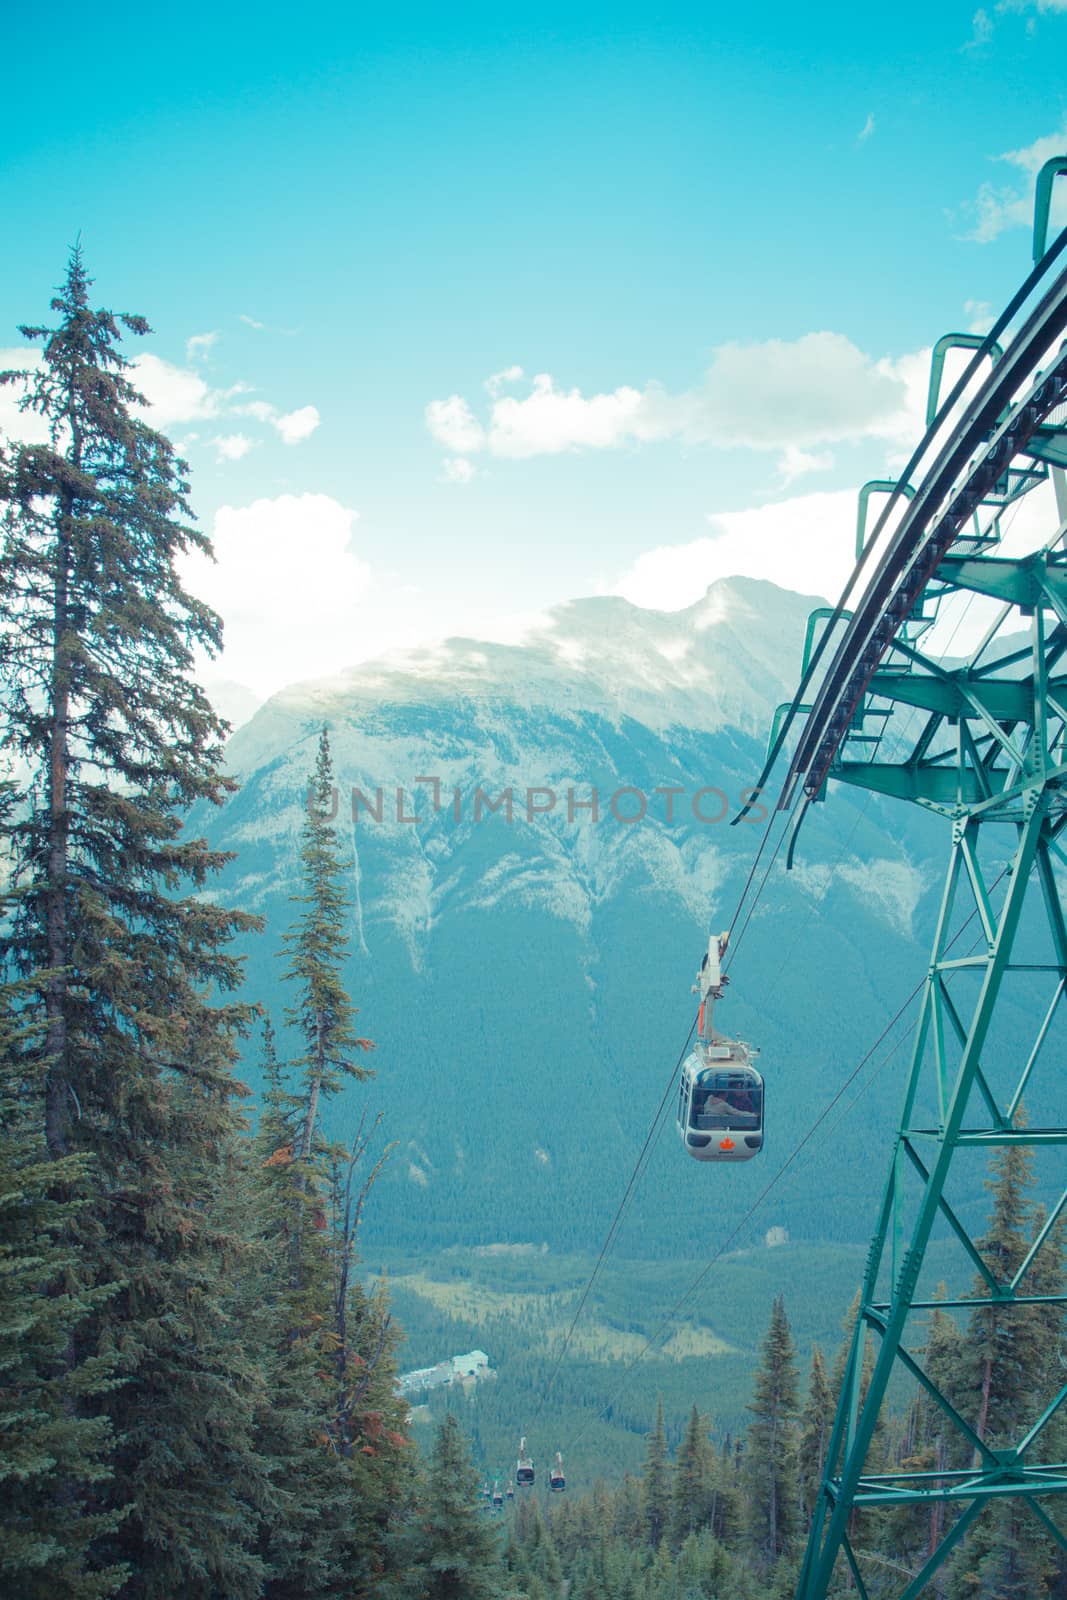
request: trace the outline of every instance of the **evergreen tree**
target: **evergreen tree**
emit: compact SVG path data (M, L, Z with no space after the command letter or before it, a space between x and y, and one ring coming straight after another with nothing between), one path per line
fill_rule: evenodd
M761 1360L755 1378L753 1399L749 1407L756 1417L748 1430L745 1467L751 1545L761 1564L768 1569L784 1554L791 1553L798 1530L798 1497L796 1447L796 1422L799 1385L795 1347L781 1295L773 1301L770 1325L761 1349Z
M647 1437L647 1449L642 1488L642 1507L646 1540L654 1549L658 1547L668 1528L671 1508L669 1478L669 1466L662 1396L658 1396L655 1429Z
M65 1357L71 1373L87 1362L110 1363L118 1383L71 1399L77 1413L112 1427L111 1474L97 1489L101 1514L122 1520L87 1553L91 1572L128 1565L128 1596L257 1596L262 1575L250 1549L264 1477L249 1436L254 1373L220 1309L233 1257L211 1220L222 1158L235 1129L233 1062L248 1010L229 999L241 973L227 943L256 920L227 910L202 892L224 859L180 830L192 802L220 803L234 786L220 772L224 731L191 673L194 651L219 649L219 620L183 589L176 568L185 551L210 547L190 523L184 469L167 440L144 423L119 345L121 330L146 333L145 319L90 308L86 270L76 249L53 305L57 324L21 330L44 348L21 403L46 423L50 443L16 447L3 465L0 564L0 752L28 775L15 820L4 826L17 896L0 948L11 974L30 983L19 1012L33 1029L20 1051L20 1071L42 1085L42 1131L50 1156L88 1155L86 1199L69 1226L70 1290L93 1306Z
M258 1550L267 1572L266 1600L298 1600L310 1593L321 1599L405 1592L404 1574L414 1562L410 1532L404 1525L414 1487L404 1459L409 1447L402 1430L406 1409L395 1393L395 1331L383 1290L370 1297L351 1275L358 1215L374 1172L357 1195L347 1188L352 1204L325 1229L307 1224L330 1209L318 1168L295 1159L294 1148L306 1101L287 1090L268 1019L263 1040L264 1102L249 1162L250 1212L259 1252L246 1307L247 1325L255 1330L266 1385L256 1420L256 1442L271 1470L271 1509L262 1522ZM357 1140L348 1171L349 1180L366 1146Z
M966 1396L965 1411L980 1438L1006 1442L1024 1417L1029 1400L1040 1383L1044 1358L1043 1327L1033 1308L993 1303L974 1312L970 1325L961 1377ZM995 1152L986 1186L993 1195L993 1207L988 1230L976 1244L998 1284L1010 1282L1027 1252L1030 1217L1027 1190L1033 1182L1031 1151L1023 1145L1008 1145ZM988 1286L983 1276L976 1274L972 1292L979 1298L989 1298Z
M960 1373L963 1389L962 1410L973 1420L976 1433L995 1447L1009 1447L1063 1384L1062 1370L1056 1370L1064 1333L1061 1306L1013 1306L992 1304L973 1312ZM952 1566L950 1600L1027 1600L1048 1593L1059 1562L1046 1528L1017 1500L987 1504ZM995 1152L987 1185L994 1201L989 1226L977 1245L998 1283L1008 1283L1019 1269L1044 1216L1032 1217L1026 1194L1031 1182L1032 1153L1025 1145L1008 1145ZM1055 1231L1038 1251L1028 1273L1024 1292L1061 1294L1063 1290L1062 1245ZM975 1275L973 1294L984 1299L989 1293L984 1277Z
M733 1548L738 1544L743 1530L742 1481L742 1457L740 1440L736 1446L728 1433L723 1440L717 1459L713 1458L711 1464L710 1507L710 1531L716 1539Z
M895 1461L901 1470L944 1472L962 1467L968 1454L958 1430L924 1388L919 1390L909 1408L895 1451ZM918 1570L937 1548L955 1511L942 1500L926 1505L901 1505L887 1513L879 1531L881 1545L912 1570ZM957 1403L962 1337L954 1317L936 1308L929 1315L925 1347L920 1353L922 1368L952 1405ZM939 1284L936 1297L945 1299L945 1285ZM944 1573L935 1580L944 1591Z
M687 1537L708 1524L711 1519L710 1492L711 1461L705 1427L694 1403L676 1458L672 1490L670 1533L671 1545L677 1550Z
M454 1413L448 1411L436 1434L428 1475L421 1556L424 1600L496 1600L499 1572L499 1554L493 1529L482 1523L478 1508L479 1476L471 1464L469 1451Z
M87 1573L86 1552L96 1538L113 1529L116 1521L93 1510L94 1485L106 1477L110 1433L105 1420L81 1417L65 1402L70 1394L92 1395L109 1381L111 1364L98 1358L72 1362L69 1355L100 1291L68 1290L73 1265L68 1226L86 1181L86 1158L72 1155L52 1162L43 1139L40 1087L26 1081L18 1065L12 991L0 988L0 1484L4 1513L0 1526L0 1591L30 1600L48 1600L60 1593L72 1600L91 1600L116 1593L126 1575L122 1568Z
M320 736L315 768L311 777L301 843L302 893L291 898L302 909L295 926L283 937L291 960L285 975L297 988L297 1003L287 1011L287 1020L298 1032L305 1048L293 1064L303 1073L306 1096L294 1154L303 1163L311 1162L318 1125L320 1098L338 1093L346 1076L363 1080L372 1074L355 1059L355 1053L374 1049L370 1040L357 1036L353 1024L357 1012L344 986L342 971L346 952L346 918L349 908L336 834L326 816L332 789L332 765L328 734L324 726Z
M835 1413L835 1398L827 1373L821 1350L817 1344L813 1346L807 1397L800 1421L798 1455L801 1504L805 1522L810 1520L822 1482Z
M270 1018L264 1022L262 1066L266 1087L246 1174L250 1234L257 1250L240 1309L241 1322L256 1341L264 1386L254 1415L256 1444L269 1466L272 1490L258 1531L257 1550L267 1575L265 1593L269 1600L299 1600L308 1593L331 1595L342 1578L338 1532L349 1511L348 1494L326 1437L329 1396L323 1377L323 1318L305 1284L313 1278L320 1308L328 1304L328 1277L319 1234L300 1225L309 1197L297 1184L293 1148L303 1100L287 1091L278 1058ZM309 1246L322 1257L318 1274L311 1273L306 1257Z

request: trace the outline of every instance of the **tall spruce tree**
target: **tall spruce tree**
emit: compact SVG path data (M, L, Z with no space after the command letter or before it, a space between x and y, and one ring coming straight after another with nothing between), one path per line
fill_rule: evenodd
M761 1349L761 1359L755 1377L753 1398L749 1407L755 1417L748 1429L745 1466L751 1544L758 1561L767 1569L793 1549L799 1527L796 1445L796 1426L799 1384L795 1346L781 1295L773 1301L770 1324Z
M941 1473L962 1468L969 1457L962 1434L925 1389L919 1389L908 1409L892 1452L893 1465L904 1471ZM876 1536L882 1548L916 1572L934 1552L957 1511L943 1500L897 1506L878 1519ZM957 1403L963 1337L953 1316L937 1307L930 1312L924 1348L919 1353L922 1369L952 1405ZM935 1594L943 1596L947 1576L943 1568L934 1578ZM944 1284L938 1284L936 1299L945 1300L947 1292Z
M281 1515L263 1523L259 1549L268 1571L267 1600L294 1600L306 1594L352 1597L383 1592L391 1560L408 1561L405 1541L390 1539L389 1519L411 1489L403 1458L409 1444L403 1433L406 1410L394 1392L396 1334L383 1290L367 1297L354 1271L360 1218L384 1154L363 1174L371 1137L360 1130L349 1149L330 1144L321 1133L323 1100L339 1093L347 1080L372 1076L355 1058L374 1047L352 1028L356 1012L344 984L348 906L336 838L326 815L332 779L328 732L321 732L301 840L301 885L292 902L299 908L295 925L283 936L289 963L284 977L297 993L285 1016L299 1038L299 1053L290 1066L299 1074L299 1094L290 1088L269 1029L264 1038L266 1094L251 1161L252 1213L263 1253L261 1319L276 1403L259 1417L257 1438L276 1467L275 1480L286 1501Z
M264 1025L263 1066L266 1088L249 1164L249 1213L257 1255L240 1314L259 1351L265 1390L256 1417L255 1441L271 1472L271 1500L260 1530L258 1551L266 1573L265 1600L300 1600L312 1593L320 1600L407 1593L402 1570L412 1564L411 1542L403 1527L414 1488L406 1459L410 1446L403 1432L406 1408L394 1390L396 1336L383 1289L368 1296L357 1278L350 1279L357 1219L351 1205L322 1228L307 1222L332 1212L320 1164L302 1163L294 1157L295 1136L304 1113L305 1097L288 1092L269 1021ZM355 1198L360 1209L374 1172ZM353 1153L358 1161L365 1145L359 1140Z
M96 1357L73 1362L70 1354L96 1300L108 1292L67 1287L77 1281L68 1231L86 1179L86 1158L70 1155L54 1163L47 1152L40 1118L41 1086L26 1081L18 1052L17 994L0 987L0 1500L0 1591L30 1600L49 1600L61 1593L73 1600L93 1600L116 1593L127 1575L122 1567L88 1573L86 1555L92 1543L117 1524L94 1509L94 1486L106 1477L110 1431L104 1419L80 1416L68 1402L73 1394L91 1395L111 1380L111 1363Z
M469 1450L454 1413L448 1412L437 1430L430 1461L423 1515L423 1535L420 1553L423 1600L496 1600L500 1577L500 1553L494 1531L481 1520L477 1503L479 1476L471 1462Z
M1018 1426L1043 1371L1044 1346L1042 1322L1032 1308L990 1303L972 1313L961 1379L966 1394L965 1411L980 1438L1001 1441ZM987 1231L976 1244L998 1283L1010 1282L1028 1250L1031 1209L1026 1192L1032 1184L1032 1153L1027 1146L1009 1145L995 1152L986 1186L992 1195L993 1206ZM974 1279L974 1296L989 1299L988 1283L980 1273Z
M712 1519L711 1496L711 1474L712 1466L706 1428L694 1403L676 1456L671 1496L670 1541L676 1551L688 1536L708 1525Z
M15 446L2 464L0 565L0 754L27 775L14 818L3 827L16 895L14 915L0 932L0 958L25 984L19 1071L41 1086L41 1131L52 1159L87 1156L85 1200L65 1230L71 1292L92 1306L65 1354L71 1376L88 1362L111 1364L114 1386L70 1396L74 1412L111 1428L110 1476L97 1487L100 1513L122 1519L86 1552L88 1571L128 1565L124 1596L255 1597L261 1573L250 1548L263 1478L249 1434L253 1380L246 1357L220 1309L230 1247L210 1220L221 1155L234 1131L232 1064L248 1012L230 998L241 974L227 943L254 923L201 892L224 859L181 830L192 802L220 803L232 787L220 768L224 729L191 673L194 651L219 649L220 621L182 587L177 567L185 552L210 546L191 524L183 462L145 420L119 344L122 331L146 333L145 319L91 308L85 264L76 248L52 307L55 324L21 329L42 351L34 373L0 373L0 383L27 383L21 405L46 423L50 442Z
M654 1429L647 1437L646 1461L642 1484L642 1508L646 1539L653 1549L658 1548L669 1527L671 1507L669 1473L670 1467L665 1427L662 1395L657 1397L657 1409Z
M1059 1307L991 1305L974 1310L960 1368L961 1407L980 1437L996 1447L1013 1445L1025 1425L1035 1421L1045 1402L1062 1386L1062 1373L1049 1368L1062 1338L1062 1314ZM1045 1528L1017 1499L988 1504L953 1563L949 1588L952 1600L1028 1600L1048 1593L1057 1567L1056 1551ZM1022 1263L1040 1220L1035 1219L1026 1193L1032 1183L1032 1150L1016 1143L995 1151L987 1184L993 1203L988 1229L977 1245L998 1283L1010 1282ZM1035 1256L1025 1288L1030 1292L1062 1293L1062 1260L1059 1239L1053 1235ZM975 1275L973 1294L984 1299L990 1294L984 1277Z
M301 840L302 892L291 898L302 909L293 928L283 937L290 961L285 976L296 988L298 1000L287 1010L287 1020L302 1039L303 1051L293 1065L302 1072L305 1085L305 1102L294 1153L299 1162L310 1163L318 1130L321 1098L337 1094L347 1076L361 1080L373 1075L356 1057L375 1048L370 1040L358 1036L353 1025L357 1012L343 984L343 965L347 954L346 919L350 908L336 834L328 818L333 776L328 730L322 728L315 767L310 780Z
M798 1445L798 1460L801 1503L805 1522L810 1520L823 1478L827 1452L835 1415L835 1396L830 1383L820 1347L813 1345L807 1396L800 1421Z

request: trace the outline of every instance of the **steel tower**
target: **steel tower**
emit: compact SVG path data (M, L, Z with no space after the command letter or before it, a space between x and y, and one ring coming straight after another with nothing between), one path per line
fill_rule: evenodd
M1067 1494L1067 1459L1056 1459L1054 1420L1067 1395L1066 1371L1011 1438L986 1439L983 1425L963 1417L924 1364L925 1328L935 1307L965 1319L992 1305L1009 1321L1025 1307L1063 1305L1067 1297L1040 1292L1042 1255L1067 1204L1062 1152L1067 1143L1056 1029L1067 1024L1067 928L1060 885L1067 875L1067 653L1067 231L1046 250L1050 195L1067 157L1048 162L1037 181L1033 271L986 337L949 334L933 350L927 434L899 482L866 485L860 496L856 575L842 603L823 623L795 699L774 739L767 773L795 723L800 729L779 806L793 809L789 856L810 803L825 797L827 778L911 801L944 817L952 836L949 862L910 1062L905 1098L860 1296L860 1306L797 1593L798 1600L823 1600L834 1577L849 1573L858 1595L917 1600L991 1500L1010 1497L1066 1551L1055 1497ZM1033 1149L1047 1201L1045 1219L1022 1262L1006 1281L981 1247L974 1207L955 1203L964 1169L1013 1144ZM929 1397L955 1443L952 1469L939 1460L930 1471L887 1470L870 1456L889 1387L898 1400L908 1387ZM919 1570L872 1568L863 1549L864 1510L904 1505L931 1507L931 1536ZM978 1290L940 1299L930 1280L929 1244L949 1239ZM966 372L941 404L946 353L956 346L970 352ZM966 656L952 656L950 624L973 641ZM889 498L868 536L868 502L875 492Z

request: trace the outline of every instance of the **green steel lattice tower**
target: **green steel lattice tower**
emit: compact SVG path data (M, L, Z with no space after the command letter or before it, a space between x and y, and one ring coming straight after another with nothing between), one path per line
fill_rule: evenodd
M1067 170L1067 157L1048 162L1038 179L1033 272L987 336L949 335L934 348L927 434L899 482L867 484L860 497L856 575L840 607L827 617L793 703L773 739L767 773L797 718L804 717L779 804L792 810L790 860L801 820L831 779L911 801L945 817L952 834L949 862L909 1067L904 1105L861 1292L861 1301L796 1600L823 1600L833 1579L849 1574L861 1600L893 1590L898 1600L921 1597L991 1499L1010 1497L1066 1552L1067 1538L1055 1513L1067 1488L1067 1462L1050 1458L1050 1424L1067 1396L1067 1382L1047 1394L1012 1439L992 1442L958 1410L923 1365L923 1331L934 1308L968 1317L977 1308L1063 1305L1065 1297L1034 1292L1034 1270L1066 1206L1061 1051L1066 1038L1067 929L1059 884L1067 872L1067 697L1067 231L1046 249L1052 181ZM1048 1195L1046 1221L1008 1282L987 1259L955 1195L963 1168L1012 1143L1032 1148ZM868 1459L888 1387L898 1396L906 1383L936 1406L965 1466L925 1471L881 1470ZM943 1506L921 1566L871 1567L855 1515L871 1507ZM948 1239L982 1292L943 1299L932 1288L926 1248L932 1239ZM955 346L974 353L953 392L939 405L946 355ZM987 622L983 637L962 661L948 656L949 630ZM868 536L865 524L873 493L888 495L885 511ZM1024 1095L1027 1112L1053 1113L1021 1126ZM869 1340L877 1353L863 1370Z

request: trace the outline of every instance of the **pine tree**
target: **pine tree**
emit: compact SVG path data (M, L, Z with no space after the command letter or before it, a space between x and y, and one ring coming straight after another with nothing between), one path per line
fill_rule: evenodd
M86 1158L70 1155L55 1163L48 1155L39 1114L41 1088L25 1081L16 1052L15 994L3 987L0 991L0 1493L5 1511L0 1526L0 1591L31 1600L48 1600L60 1593L72 1600L93 1600L116 1593L126 1575L121 1567L91 1574L86 1571L86 1550L116 1523L93 1509L94 1485L106 1477L110 1431L104 1420L78 1416L65 1402L69 1393L92 1394L110 1379L110 1363L96 1358L73 1363L69 1355L91 1310L94 1295L83 1290L68 1291L73 1255L65 1237L86 1180Z
M796 1422L799 1383L796 1365L796 1351L781 1295L773 1301L770 1325L761 1350L761 1361L755 1378L753 1399L749 1407L756 1419L748 1429L745 1469L748 1496L750 1540L758 1559L767 1569L792 1550L798 1529L798 1495L796 1449Z
M1035 1387L1039 1385L1044 1355L1042 1322L1034 1315L1033 1308L994 1304L973 1312L961 1378L966 1393L965 1410L980 1439L1005 1440L1019 1425ZM1008 1145L995 1152L986 1186L994 1200L988 1229L976 1245L998 1283L1010 1282L1027 1252L1030 1211L1026 1193L1033 1181L1031 1151L1023 1145ZM988 1299L988 1286L982 1275L975 1275L973 1294Z
M403 1433L405 1408L395 1392L394 1329L383 1288L370 1297L351 1275L358 1219L353 1208L324 1229L306 1225L309 1217L332 1210L317 1171L294 1158L295 1139L306 1101L287 1089L268 1018L263 1036L264 1101L248 1164L249 1214L258 1256L241 1315L259 1351L265 1391L256 1416L256 1443L271 1471L271 1504L261 1526L258 1551L267 1573L266 1600L300 1600L311 1592L321 1599L405 1592L400 1573L415 1559L404 1527L390 1528L394 1514L403 1525L414 1489L405 1459L410 1447ZM348 1196L361 1208L370 1179L358 1194Z
M496 1600L499 1576L499 1554L493 1530L481 1522L477 1504L479 1476L471 1464L469 1451L454 1413L448 1411L435 1436L428 1476L421 1557L424 1600Z
M706 1526L711 1521L710 1488L711 1464L706 1429L694 1403L676 1458L671 1499L670 1537L673 1548L677 1550L688 1536Z
M835 1398L827 1373L821 1350L817 1344L813 1346L807 1397L800 1421L798 1455L801 1504L805 1523L810 1520L822 1482L835 1412Z
M304 1108L294 1154L303 1163L311 1162L318 1125L321 1096L337 1094L346 1076L363 1080L372 1074L355 1059L355 1053L374 1049L370 1040L357 1036L353 1024L357 1012L344 986L342 972L346 951L346 915L349 909L336 835L327 817L333 778L328 731L322 728L315 767L311 777L301 843L302 893L292 897L295 904L304 908L294 928L283 937L291 961L284 977L297 987L297 1003L287 1011L287 1020L298 1032L305 1048L293 1064L303 1073L306 1089Z
M234 786L220 772L224 729L190 673L195 650L218 651L219 620L183 590L176 567L186 551L210 546L190 524L184 469L167 440L141 420L119 336L148 331L143 318L90 309L86 270L77 249L53 305L57 325L21 330L44 348L22 403L47 423L50 443L16 447L3 467L0 566L0 751L29 774L16 817L7 827L17 908L0 941L9 972L33 985L21 1009L39 1035L24 1050L23 1070L43 1083L42 1129L50 1156L89 1155L87 1198L69 1227L74 1292L98 1299L66 1357L72 1373L83 1362L110 1361L119 1384L73 1400L76 1412L111 1423L111 1474L98 1490L101 1512L122 1519L90 1552L91 1571L129 1565L128 1596L258 1596L261 1574L250 1548L263 1478L249 1435L254 1374L220 1309L232 1254L211 1221L222 1157L235 1128L233 1062L248 1010L230 1000L241 974L227 943L256 920L227 910L202 892L224 859L180 830L192 802L221 803Z
M253 1268L244 1285L238 1316L257 1347L264 1385L254 1415L255 1443L267 1465L272 1487L257 1534L257 1552L265 1570L267 1600L298 1600L307 1593L330 1595L342 1576L337 1529L344 1524L349 1508L347 1492L325 1434L329 1394L323 1377L322 1322L304 1285L310 1274L300 1246L319 1248L319 1234L301 1228L308 1195L297 1186L293 1147L303 1100L287 1091L277 1057L274 1032L267 1017L263 1030L262 1069L266 1087L245 1176L249 1235L256 1250ZM326 1303L326 1279L323 1265L319 1302Z
M667 1530L670 1519L670 1506L669 1465L662 1397L658 1396L655 1429L647 1437L647 1448L642 1488L642 1508L646 1539L653 1549L657 1549Z
M895 1464L903 1471L944 1472L961 1468L969 1455L957 1428L924 1388L919 1390L909 1407L895 1451ZM879 1523L879 1541L887 1552L916 1572L937 1548L955 1511L942 1500L928 1504L904 1505L891 1509ZM925 1348L919 1352L922 1368L951 1404L956 1404L963 1336L953 1316L936 1308L929 1315ZM940 1594L944 1591L944 1572L934 1578ZM944 1299L947 1292L943 1283L937 1287L937 1298Z
M1062 1337L1062 1313L1060 1307L991 1305L977 1309L972 1315L960 1376L963 1389L962 1410L973 1420L976 1433L994 1446L1010 1446L1062 1384L1062 1373L1050 1365ZM1046 1531L1020 1502L1005 1500L986 1506L953 1564L949 1591L953 1600L1025 1600L1047 1593L1057 1565L1056 1552ZM998 1283L1009 1282L1019 1269L1041 1220L1032 1216L1026 1192L1032 1182L1032 1153L1025 1145L1007 1145L994 1154L987 1186L994 1200L988 1228L977 1245ZM1063 1293L1062 1253L1058 1237L1051 1237L1037 1253L1029 1271L1024 1292ZM988 1296L988 1284L977 1274L972 1293L981 1298Z

